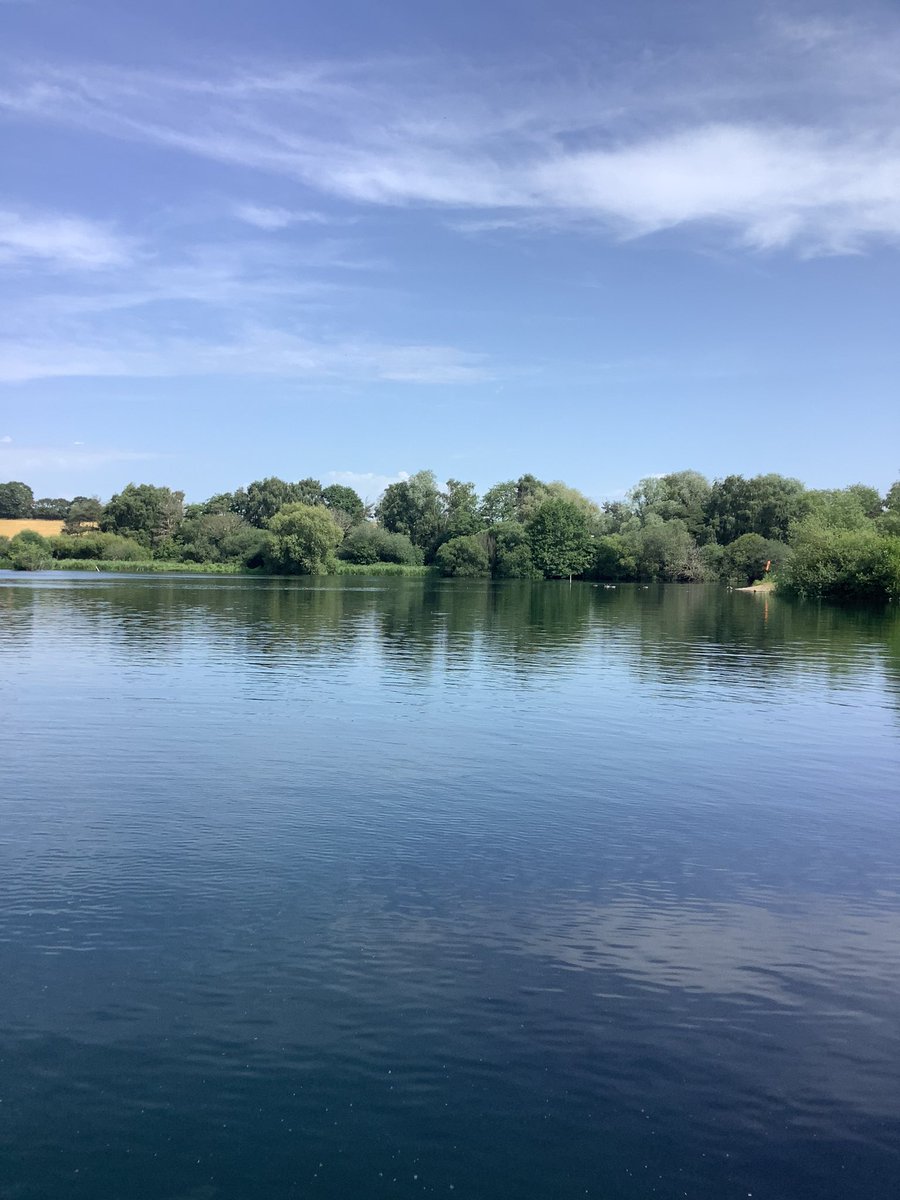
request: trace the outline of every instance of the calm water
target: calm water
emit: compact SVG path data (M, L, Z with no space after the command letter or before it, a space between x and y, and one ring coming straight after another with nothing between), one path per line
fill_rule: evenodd
M603 1198L879 1200L900 1194L900 624L897 614L852 613L706 589L518 585L5 575L0 580L0 1189L3 1200L277 1200L281 1197Z

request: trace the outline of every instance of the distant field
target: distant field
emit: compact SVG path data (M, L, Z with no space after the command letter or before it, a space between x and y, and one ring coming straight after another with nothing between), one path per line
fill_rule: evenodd
M62 531L64 524L63 520L35 519L0 519L0 536L11 537L24 530L32 530L46 537L58 536Z

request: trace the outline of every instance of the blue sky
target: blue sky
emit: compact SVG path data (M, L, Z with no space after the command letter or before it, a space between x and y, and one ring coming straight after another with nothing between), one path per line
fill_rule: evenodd
M864 480L884 488L900 474L897 289L900 233L900 19L896 5L779 5L659 0L465 3L157 0L0 0L0 478L23 478L41 495L109 494L130 480L171 484L197 499L268 474L348 482L372 500L387 482L424 467L485 486L526 471L564 480L597 498L618 497L641 476L692 467L711 476L777 470L822 487Z

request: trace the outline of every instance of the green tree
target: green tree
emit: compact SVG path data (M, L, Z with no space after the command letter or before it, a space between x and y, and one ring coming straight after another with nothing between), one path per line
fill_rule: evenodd
M106 506L100 524L101 530L132 538L153 549L173 536L182 520L184 493L148 484L128 484L121 492L113 496Z
M670 581L697 581L703 578L704 573L696 544L682 520L665 521L654 515L633 539L638 577Z
M882 503L882 513L877 517L876 528L883 534L900 537L900 480L897 480L889 489Z
M420 471L407 480L388 486L375 511L380 523L390 532L406 534L414 544L421 547L428 561L439 541L442 532L443 512L443 502L432 471Z
M867 488L863 485L854 485L845 489L813 490L806 493L807 509L805 520L816 524L825 529L861 530L871 528L873 520L872 511L876 517L881 513L881 500L876 490Z
M442 575L463 578L484 578L490 575L490 563L484 536L475 534L456 537L444 542L436 552L435 562Z
M517 485L515 481L508 481L495 484L485 493L481 500L479 511L482 522L488 526L497 526L518 520Z
M805 489L801 481L769 473L748 480L738 474L713 482L705 508L706 520L711 536L722 544L729 544L745 533L757 533L765 538L786 541L794 524L806 515L808 502Z
M103 506L98 497L77 496L72 500L65 518L63 532L70 535L77 535L98 526L103 514Z
M643 525L652 516L657 516L665 521L677 519L682 521L693 538L700 540L707 540L706 508L710 494L709 481L701 473L691 470L685 470L656 477L645 478L629 492L629 505L632 512Z
M632 543L621 534L611 533L599 537L596 542L593 575L600 580L627 580L637 578L637 561Z
M446 491L444 495L444 521L443 536L448 540L477 533L484 527L479 511L478 498L473 483L449 479L446 484Z
M244 521L235 512L198 514L186 518L179 529L174 540L180 560L192 562L223 563L227 562L248 563L255 562L264 552L267 543L265 533Z
M48 520L57 520L66 521L70 505L70 501L64 498L47 498L35 499L32 508L32 515L35 519Z
M542 504L550 498L547 485L532 474L524 474L516 482L516 505L517 519L523 523L528 522Z
M74 535L63 534L51 540L54 559L60 559L139 561L146 561L149 556L148 548L133 539L113 534L91 530L82 534Z
M293 503L285 506L268 522L269 542L266 554L267 566L276 572L323 575L335 569L335 552L343 538L343 530L324 506Z
M882 499L877 489L869 485L861 483L856 483L848 486L845 490L856 497L862 509L867 517L873 520L880 516L884 507Z
M846 600L884 600L900 598L900 538L881 535L872 528L863 530L838 530L824 528L814 522L805 522L797 531L790 558L779 576L778 587L790 594Z
M380 562L421 565L423 558L421 549L413 545L406 534L392 533L380 526L366 522L350 528L340 547L339 558L362 565Z
M27 485L19 481L11 481L0 485L0 518L7 519L24 519L31 516L34 500L32 489Z
M285 505L301 501L296 486L277 477L268 477L251 483L245 489L241 488L234 493L233 510L248 523L260 528L265 528L268 522Z
M320 481L311 477L298 481L294 486L294 497L297 502L312 506L324 504L322 486Z
M365 516L365 506L362 500L355 490L347 486L338 484L333 484L323 488L321 494L323 502L328 509L345 513L350 520L352 525L362 522Z
M496 578L517 578L528 579L539 577L532 558L531 546L525 528L517 521L509 521L495 526L487 533L487 546L493 574Z
M561 481L552 481L544 485L546 490L546 498L553 498L562 499L572 504L583 512L588 519L592 528L597 528L602 521L602 515L600 507L592 500L577 489L569 486Z
M579 507L567 500L557 498L547 500L536 509L526 526L534 564L546 577L569 577L582 574L593 557L588 518Z
M14 569L27 571L46 570L52 565L52 543L33 530L23 530L10 539L6 555Z
M195 506L199 515L221 515L229 513L237 513L234 492L224 492L215 494L201 504Z

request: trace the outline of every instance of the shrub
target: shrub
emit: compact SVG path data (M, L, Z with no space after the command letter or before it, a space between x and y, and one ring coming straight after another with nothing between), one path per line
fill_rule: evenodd
M596 554L592 576L601 580L611 580L634 579L637 572L637 561L630 543L623 535L614 533L598 537L596 544Z
M882 600L900 598L900 538L881 535L872 530L831 530L815 525L806 525L799 528L791 557L783 569L779 581L779 587L788 593L811 597Z
M269 569L278 572L318 575L328 574L334 567L334 553L343 538L343 531L325 507L297 503L284 506L268 523L268 540L264 555Z
M52 552L55 559L142 561L151 558L149 550L133 539L110 533L91 532L75 536L62 534L52 540Z
M420 548L415 547L407 535L400 533L392 533L373 523L365 523L353 527L346 536L339 550L339 557L347 561L360 564L370 564L381 562L414 565L421 565L423 561L423 554Z
M262 553L266 543L265 534L234 513L202 513L188 517L181 525L167 555L163 555L161 547L157 556L199 563L248 562Z
M47 570L52 564L52 545L50 540L31 530L23 530L10 540L6 554L13 569L30 571L35 570Z
M490 576L490 562L485 542L485 538L481 535L474 534L454 538L442 544L436 554L435 563L442 575L463 578L484 578Z
M488 547L492 568L492 574L497 578L539 578L540 574L534 566L530 543L525 530L520 523L507 522L499 524L488 532Z

